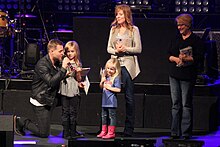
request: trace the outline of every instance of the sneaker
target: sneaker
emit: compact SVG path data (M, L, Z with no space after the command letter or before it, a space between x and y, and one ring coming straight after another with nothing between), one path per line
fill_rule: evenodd
M76 130L76 134L75 132L76 136L81 137L85 137L85 134L82 132Z
M183 140L188 140L192 137L189 136L183 136Z
M22 126L20 125L19 124L19 120L20 118L16 116L14 116L13 120L14 118L13 122L14 120L14 131L17 135L22 136L26 135L25 134L25 133Z
M170 139L180 139L180 136L172 135L174 136L170 136Z

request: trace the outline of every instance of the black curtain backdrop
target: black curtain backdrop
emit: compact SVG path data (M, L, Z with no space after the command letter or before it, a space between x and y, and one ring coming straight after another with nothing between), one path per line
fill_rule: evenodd
M135 82L142 83L168 83L168 76L167 65L168 61L166 57L166 52L168 48L171 37L175 36L176 30L174 19L155 19L148 18L144 19L135 19L134 24L139 27L140 32L142 41L142 53L138 56L141 70L141 74L137 77ZM110 29L110 25L114 18L94 17L96 18L86 17L77 17L73 18L73 22L74 38L79 44L81 52L81 59L84 67L91 67L91 70L89 74L89 78L91 82L99 82L100 78L99 74L101 66L103 68L105 63L110 56L107 52L107 46L109 33Z

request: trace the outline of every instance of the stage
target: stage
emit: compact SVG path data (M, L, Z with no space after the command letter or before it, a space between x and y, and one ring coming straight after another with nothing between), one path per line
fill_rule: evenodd
M30 134L30 132L26 133L29 135L23 137L14 135L15 146L23 146L25 145L18 145L24 140L27 145L24 146L59 146L71 144L69 146L88 146L88 144L96 144L93 146L118 146L116 145L130 146L128 143L135 145L145 143L147 142L152 144L156 147L161 147L165 146L163 142L164 140L166 142L170 134L170 122L171 118L170 114L171 102L169 92L169 84L139 83L135 83L135 99L136 109L135 111L136 115L134 136L130 138L126 138L122 137L125 115L125 101L123 91L118 96L119 106L117 110L117 119L116 140L107 140L97 139L96 136L99 130L101 107L101 92L98 86L98 82L91 82L91 85L88 96L81 90L81 100L77 122L78 124L77 130L85 133L85 137L74 140L66 140L62 138L61 113L61 108L59 105L55 110L52 117L51 134L49 138L39 138ZM194 108L193 135L192 142L183 142L186 143L193 143L193 141L200 141L204 142L204 147L215 147L220 145L218 128L219 124L218 120L219 108L218 106L219 88L218 80L214 83L205 85L196 85L194 92L194 101L193 99ZM32 80L24 79L2 78L0 79L1 97L1 104L3 104L4 115L0 115L2 117L9 115L25 116L33 120L35 119L29 102L29 98L31 95L31 84ZM8 123L2 119L4 123ZM5 120L11 122L11 120Z
M144 146L151 147L165 147L163 141L169 139L169 129L165 129L139 128L135 128L135 133L133 137L121 137L123 129L121 126L116 129L116 138L114 139L105 140L96 138L97 133L100 127L96 126L77 126L77 130L85 133L85 137L74 140L66 140L62 138L62 125L51 125L51 135L47 138L39 138L34 136L29 133L25 136L20 136L14 135L14 147L21 147L25 146L27 147L38 146L42 146L65 147L63 146L73 147L77 146L82 147L101 147L106 146L104 147L121 146L141 146L146 147ZM195 145L195 141L198 142L196 147L199 147L200 142L204 142L203 147L216 147L220 145L219 136L220 138L220 132L216 131L208 134L206 134L199 132L194 132L194 135L192 139L187 141L184 141L180 139L175 141L180 143L178 144L184 146L183 142L186 143L191 144L191 146ZM77 143L77 145L73 145ZM130 143L130 145L127 144Z

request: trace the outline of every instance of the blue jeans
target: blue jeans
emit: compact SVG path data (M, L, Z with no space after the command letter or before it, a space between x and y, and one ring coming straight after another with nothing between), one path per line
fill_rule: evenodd
M112 108L104 107L102 109L102 125L116 126L116 108Z
M192 115L192 110L193 104L192 106L193 92L194 82L192 81L187 81L179 80L175 78L169 76L171 94L172 104L172 115L171 134L173 136L190 136L192 133L192 122L193 124Z
M134 129L135 115L135 107L134 90L134 83L129 73L125 67L122 67L121 69L122 77L122 81L125 92L126 108L126 115L125 124L124 133L126 134L130 134L130 135L132 134Z

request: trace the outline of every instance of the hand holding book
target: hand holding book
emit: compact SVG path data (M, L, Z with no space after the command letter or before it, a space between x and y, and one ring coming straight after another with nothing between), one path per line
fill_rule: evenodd
M182 49L180 49L180 52L179 57L180 61L176 66L178 67L187 66L192 64L192 62L187 60L188 58L192 58L192 47L190 46L187 47Z

